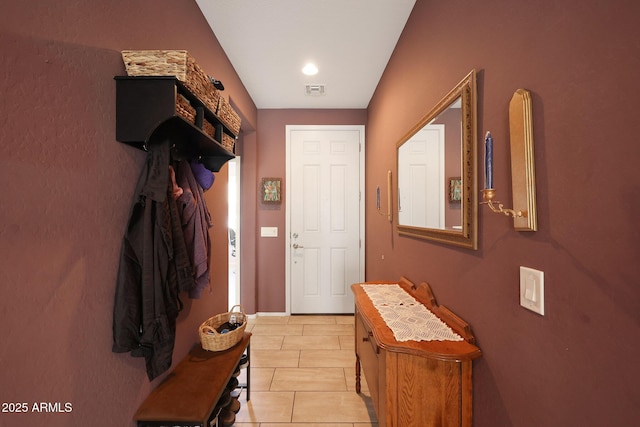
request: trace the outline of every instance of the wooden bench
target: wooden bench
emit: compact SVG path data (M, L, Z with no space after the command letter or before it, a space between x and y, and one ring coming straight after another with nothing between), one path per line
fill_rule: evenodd
M249 345L251 333L245 332L241 341L233 347L225 351L213 352L204 350L200 344L195 345L189 353L175 368L152 392L140 406L134 417L138 427L155 426L192 426L209 427L211 422L216 416L214 410L233 374L236 370L246 349L249 359ZM248 365L246 375L246 400L249 400L250 367Z

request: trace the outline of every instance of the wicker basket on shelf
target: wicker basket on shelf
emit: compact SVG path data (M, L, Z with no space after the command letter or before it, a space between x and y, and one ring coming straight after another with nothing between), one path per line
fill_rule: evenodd
M219 104L217 110L217 115L237 137L239 133L241 124L241 120L239 116L224 97L221 96L219 99Z
M187 88L215 114L220 98L218 91L211 82L208 76L198 65L192 56L185 50L125 50L121 52L128 76L175 76L178 80L182 81Z
M210 122L205 119L203 122L202 130L208 135L212 138L215 138L215 128Z
M223 133L221 143L224 148L231 153L235 153L234 152L235 139L232 137L228 135Z
M221 351L229 349L242 340L247 323L247 318L244 311L240 305L234 305L229 312L219 314L210 318L201 324L199 328L199 332L202 348L209 351ZM217 330L219 327L233 320L232 318L236 318L236 322L241 324L235 329L223 333Z
M189 122L193 124L195 121L196 111L194 107L192 107L188 100L181 95L178 94L176 98L176 111L178 115L182 117Z

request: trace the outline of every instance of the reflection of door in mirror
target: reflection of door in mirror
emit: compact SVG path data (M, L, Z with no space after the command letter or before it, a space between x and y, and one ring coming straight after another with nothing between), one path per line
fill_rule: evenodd
M399 191L399 224L442 229L445 225L444 196L445 125L439 124L429 124L420 130L399 148L398 180L400 184Z

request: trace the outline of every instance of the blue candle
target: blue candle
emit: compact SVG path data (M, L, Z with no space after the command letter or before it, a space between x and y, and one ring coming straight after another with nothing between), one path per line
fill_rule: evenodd
M493 158L493 140L489 131L488 133L487 131L485 139L485 189L493 189L493 172L492 168Z

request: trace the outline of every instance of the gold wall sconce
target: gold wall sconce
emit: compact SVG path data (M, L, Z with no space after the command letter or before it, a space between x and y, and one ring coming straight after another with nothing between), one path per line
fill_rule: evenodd
M513 217L515 229L519 231L537 231L537 213L535 191L535 166L534 155L531 98L529 91L519 88L514 94L509 105L510 144L513 204L513 209L506 209L502 203L494 200L496 192L493 186L493 139L489 131L487 132L484 145L485 149L485 187L482 191L484 201L480 204L485 204L494 212Z

